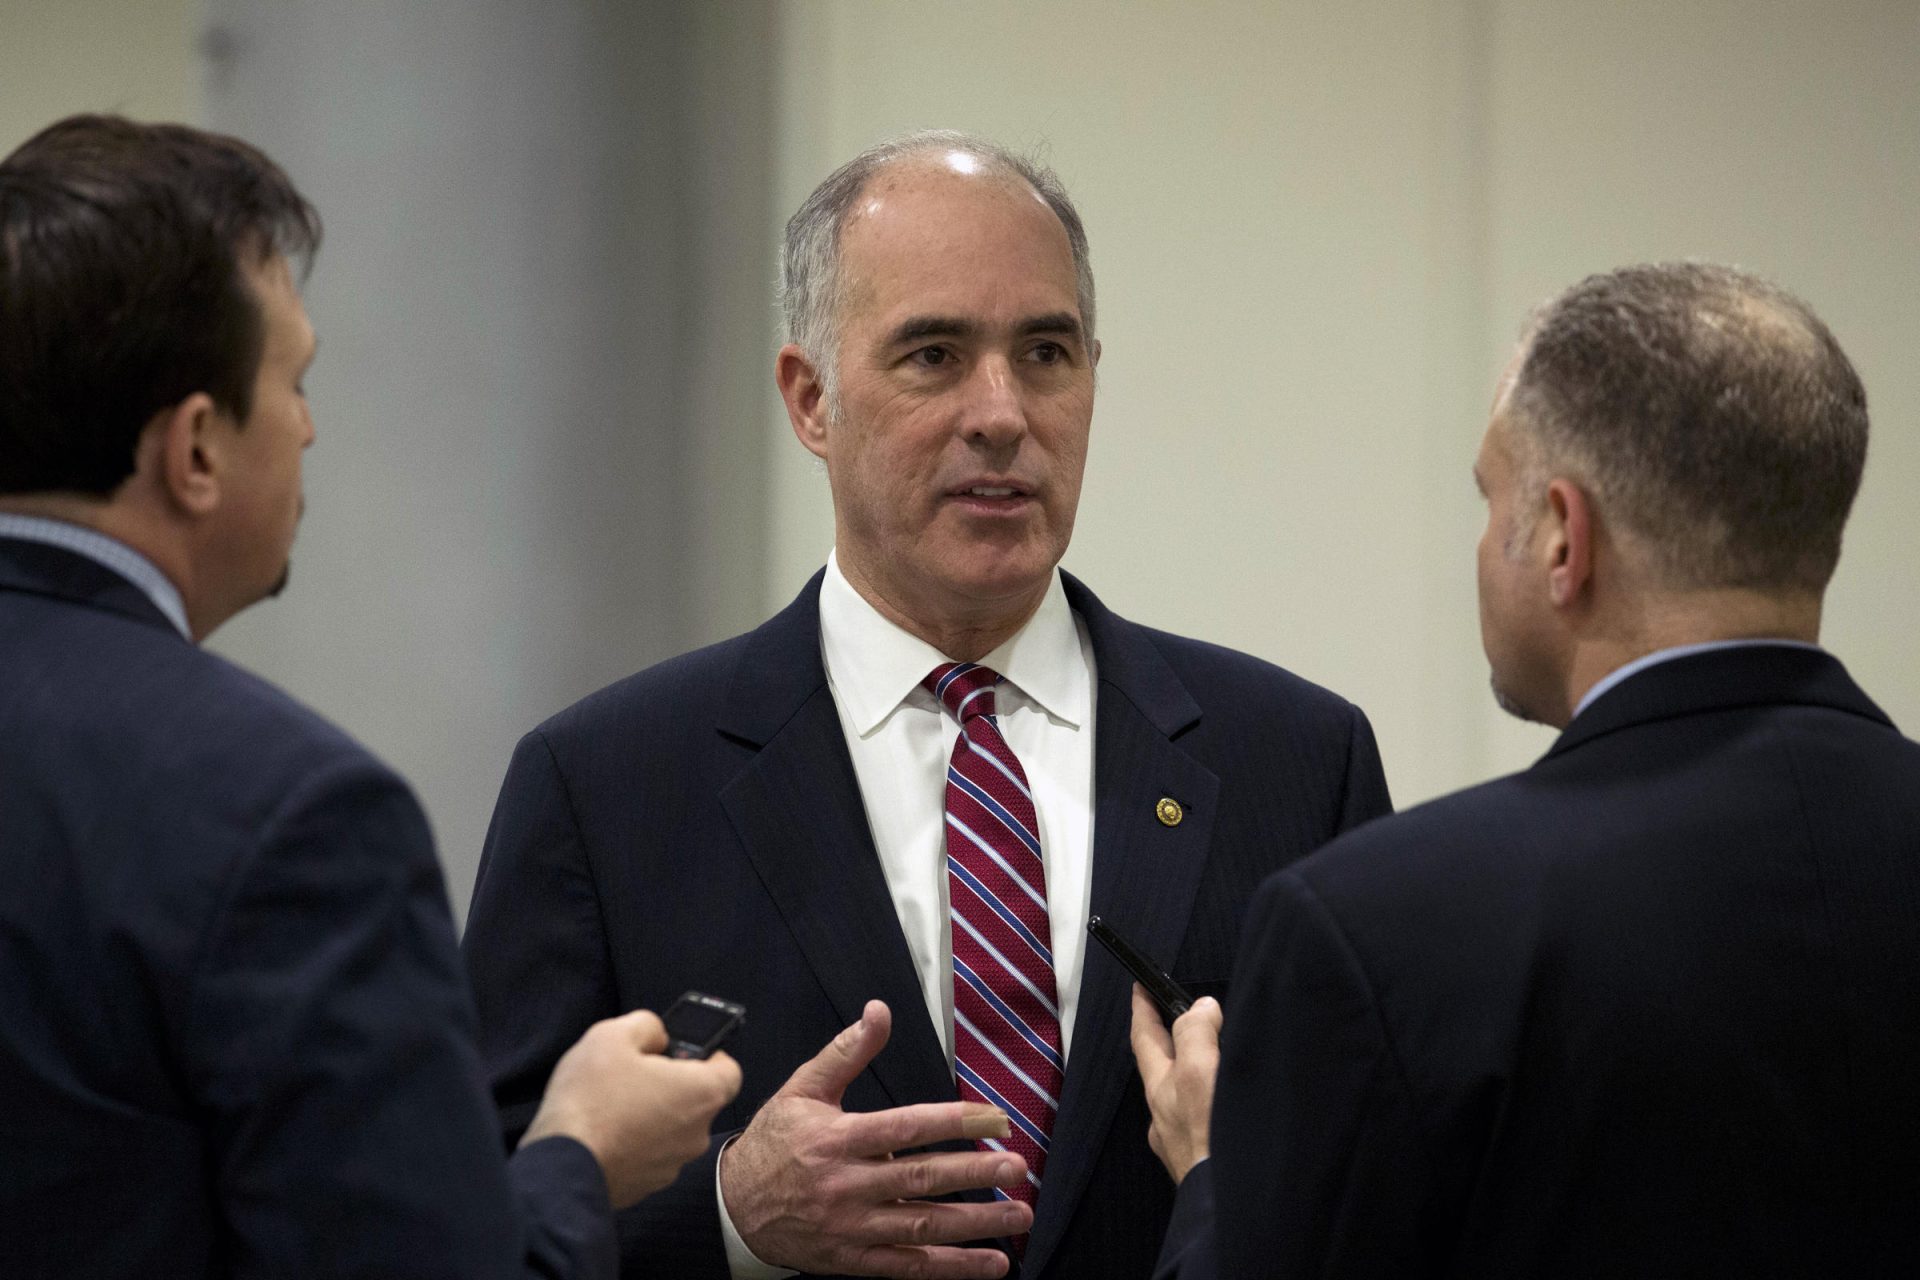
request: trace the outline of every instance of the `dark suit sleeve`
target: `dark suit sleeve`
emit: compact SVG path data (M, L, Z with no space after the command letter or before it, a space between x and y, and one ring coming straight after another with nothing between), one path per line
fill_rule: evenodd
M200 950L177 1055L200 1107L227 1238L227 1265L234 1276L451 1277L610 1275L613 1268L612 1219L603 1178L585 1149L567 1138L534 1144L508 1172L487 1098L443 887L423 815L398 779L364 759L348 759L302 777L265 824L253 854L237 869Z
M1226 1015L1212 1126L1212 1157L1183 1182L1158 1274L1188 1280L1329 1277L1400 1277L1421 1275L1433 1195L1432 1168L1404 1072L1385 1031L1362 967L1332 917L1304 882L1288 870L1268 879L1252 907Z
M1365 714L1357 706L1351 708L1352 723L1349 737L1347 766L1341 803L1338 829L1342 832L1372 819L1392 813L1392 804L1374 733Z
M586 851L567 790L546 737L537 729L518 744L496 805L479 868L462 947L479 1016L481 1049L506 1141L514 1143L529 1125L557 1059L596 1021L620 1014L598 899Z

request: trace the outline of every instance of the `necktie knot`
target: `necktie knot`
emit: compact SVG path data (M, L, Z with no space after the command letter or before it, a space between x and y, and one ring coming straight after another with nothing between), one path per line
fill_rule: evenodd
M923 681L923 686L939 698L947 710L963 728L970 720L980 716L992 717L996 714L995 689L1002 677L991 669L973 663L947 663L935 668Z

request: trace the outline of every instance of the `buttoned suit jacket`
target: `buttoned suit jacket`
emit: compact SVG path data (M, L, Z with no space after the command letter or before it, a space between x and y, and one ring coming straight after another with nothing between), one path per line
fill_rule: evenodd
M567 1138L537 1142L503 1165L441 877L422 813L401 781L343 735L276 689L186 641L135 585L89 559L38 543L0 537L0 1271L11 1277L447 1277L612 1274L614 1229L603 1176L585 1148Z
M741 1097L717 1119L715 1147L876 996L894 1011L892 1041L846 1094L850 1111L955 1099L955 1085L889 896L820 654L817 575L791 606L754 632L659 665L592 695L530 733L516 749L487 840L463 944L481 1013L483 1042L508 1137L519 1131L560 1048L590 1020L633 1007L661 1008L689 988L744 1002L748 1023L730 1047L746 1072ZM1200 993L1224 990L1246 897L1262 877L1389 805L1368 721L1354 706L1263 661L1122 621L1069 576L1067 598L1087 627L1097 663L1091 911L1105 917ZM1107 956L1089 949L1045 1181L1019 1276L1127 1278L1149 1274L1173 1195L1145 1140L1148 1118L1128 1045L1129 979ZM710 1151L669 1190L622 1216L621 1233L629 1274L726 1277ZM1185 810L1176 826L1154 816L1163 796Z
M1636 674L1595 700L1531 769L1365 827L1268 882L1253 906L1228 1006L1213 1122L1213 1156L1183 1182L1161 1274L1180 1277L1865 1276L1912 1275L1920 1242L1920 746L1902 737L1829 655L1772 645L1677 658Z

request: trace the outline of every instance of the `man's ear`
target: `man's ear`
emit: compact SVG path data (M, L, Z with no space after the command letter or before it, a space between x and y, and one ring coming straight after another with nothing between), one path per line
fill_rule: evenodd
M823 459L827 456L828 428L823 384L812 362L796 344L789 343L781 348L776 358L776 383L786 407L793 431L804 447Z
M1096 369L1100 361L1103 349L1101 341L1096 338L1092 344L1091 361L1092 366Z
M154 472L159 489L169 503L186 514L199 518L218 507L224 470L224 443L219 431L223 416L207 393L194 393L170 408L160 411L148 425L142 449L152 448Z
M1588 495L1574 482L1563 477L1549 482L1547 493L1549 535L1546 549L1548 580L1551 602L1558 607L1566 607L1577 601L1590 582L1593 570L1593 535L1592 514Z

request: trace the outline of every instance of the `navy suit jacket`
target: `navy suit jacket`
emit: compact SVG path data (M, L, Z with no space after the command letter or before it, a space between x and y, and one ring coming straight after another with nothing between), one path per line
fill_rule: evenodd
M501 1159L441 877L422 813L402 782L349 739L272 687L185 641L135 586L89 559L36 543L0 538L0 1271L9 1277L461 1277L613 1273L614 1227L603 1176L584 1147L566 1138L533 1143L508 1166Z
M636 1007L663 1008L688 988L745 1002L749 1020L730 1048L745 1068L743 1092L717 1120L717 1145L875 996L894 1010L892 1042L846 1093L847 1109L867 1111L958 1096L883 878L820 653L817 576L790 607L754 632L648 669L585 699L529 734L517 747L488 836L463 945L480 1009L483 1043L508 1137L520 1131L560 1050L592 1020ZM1199 992L1225 990L1246 897L1264 876L1389 806L1371 729L1356 707L1273 666L1240 654L1123 622L1069 576L1068 600L1087 625L1098 668L1091 906ZM1145 1143L1148 1117L1128 1046L1130 978L1103 953L1089 953L1046 1178L1020 1275L1129 1280L1151 1272L1173 1191ZM725 1276L711 1150L670 1189L623 1216L620 1233L629 1269L691 1280ZM1155 819L1162 796L1185 806L1177 827Z
M1253 907L1228 1008L1213 1122L1212 1155L1182 1185L1163 1272L1183 1277L1908 1276L1920 1258L1920 747L1902 737L1829 655L1768 646L1678 658L1636 674L1593 702L1532 769L1369 825L1267 883Z

